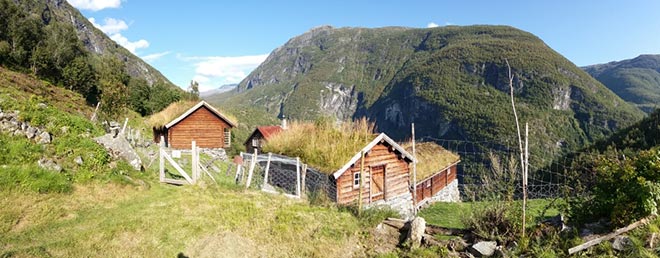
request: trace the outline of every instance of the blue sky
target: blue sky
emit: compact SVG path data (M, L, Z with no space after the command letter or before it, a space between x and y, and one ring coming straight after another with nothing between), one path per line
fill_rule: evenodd
M392 1L271 1L168 1L110 0L67 0L112 38L151 64L177 85L186 88L192 79L199 81L203 91L228 83L238 82L263 61L270 52L291 38L320 25L363 27L401 26L422 28L431 26L487 24L508 25L536 34L549 46L579 66L632 58L642 54L660 54L660 1L646 0L616 1L612 0L554 1Z

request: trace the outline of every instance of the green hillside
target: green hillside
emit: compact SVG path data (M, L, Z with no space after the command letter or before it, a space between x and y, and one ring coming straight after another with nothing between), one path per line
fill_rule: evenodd
M513 142L514 130L505 60L509 60L514 76L515 95L522 122L529 122L531 129L531 147L559 151L577 148L640 120L643 112L627 103L552 49L532 34L508 26L448 26L426 29L393 27L372 29L319 27L292 39L277 49L233 91L207 98L212 102L224 106L257 108L274 117L282 115L295 119L309 120L324 116L347 120L365 116L376 123L378 129L400 140L410 137L410 123L415 122L418 138L427 137L473 141Z
M126 106L141 114L145 115L159 111L170 103L187 96L182 90L171 83L155 69L113 41L95 27L74 8L65 1L45 1L41 0L21 1L0 0L0 65L13 70L34 75L53 84L82 94L88 105L96 105L99 101L108 105L101 105L104 114L112 119Z
M641 55L636 58L614 62L583 67L583 69L618 95L623 99L635 105L644 111L650 113L655 109L660 108L660 76L660 55Z

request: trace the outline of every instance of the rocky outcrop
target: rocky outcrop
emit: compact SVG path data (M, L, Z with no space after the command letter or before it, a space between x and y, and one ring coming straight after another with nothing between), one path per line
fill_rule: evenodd
M120 135L114 138L112 134L108 134L101 136L94 139L99 144L103 145L114 158L121 158L128 162L135 170L142 170L142 162L140 158L129 142L124 137Z
M4 112L0 108L0 132L6 133L17 136L24 136L29 139L33 140L40 144L48 144L52 142L52 135L44 129L40 127L31 126L29 123L25 122L19 120L19 111Z

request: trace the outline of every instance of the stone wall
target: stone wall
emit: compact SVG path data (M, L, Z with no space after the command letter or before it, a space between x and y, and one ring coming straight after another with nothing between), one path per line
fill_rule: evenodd
M23 136L36 142L40 144L47 144L51 143L52 139L52 135L43 128L31 126L29 123L25 122L19 120L19 111L5 112L0 108L0 132L1 132L16 136Z

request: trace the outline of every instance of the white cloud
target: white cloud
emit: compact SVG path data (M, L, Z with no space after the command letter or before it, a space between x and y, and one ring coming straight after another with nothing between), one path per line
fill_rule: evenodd
M170 51L166 51L164 52L157 53L146 55L141 57L142 59L148 62L152 62L157 60L166 55L170 54Z
M431 22L427 24L427 28L434 28L439 26L439 25L433 22Z
M104 25L97 24L95 18L92 17L88 19L94 26L102 31L108 35L118 33L121 31L128 29L128 24L124 21L119 19L109 18L104 19Z
M71 5L79 9L95 11L97 11L108 8L119 8L121 5L121 0L67 0Z
M142 39L135 41L130 41L125 37L122 35L118 33L114 34L109 37L116 42L121 45L132 53L135 54L137 49L146 48L149 46L149 42L143 39Z
M124 20L111 18L105 18L103 24L97 23L95 18L91 17L90 16L89 20L94 26L102 31L109 36L114 41L130 51L131 53L136 54L136 49L147 48L149 45L149 41L142 39L135 41L131 41L121 34L120 32L128 29L128 24ZM146 56L152 58L154 60L164 55Z
M204 91L214 89L224 84L237 83L244 79L247 75L264 61L268 57L268 53L262 55L238 56L229 57L223 56L197 57L183 57L181 58L187 61L194 62L195 70L195 74L193 80L197 81L200 85L200 91Z

